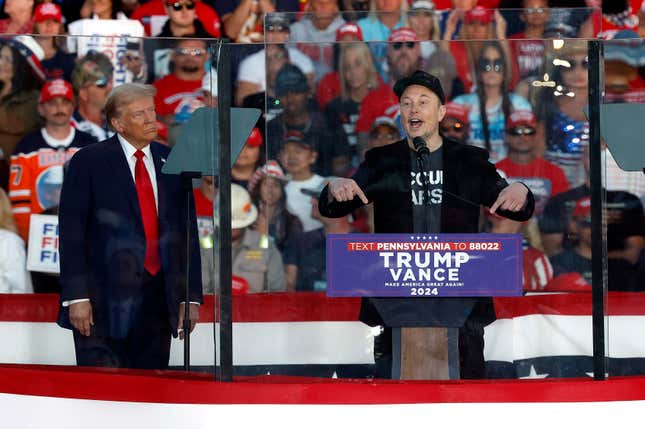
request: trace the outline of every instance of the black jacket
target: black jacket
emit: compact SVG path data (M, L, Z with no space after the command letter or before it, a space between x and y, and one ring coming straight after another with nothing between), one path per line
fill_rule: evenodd
M443 198L441 210L441 233L478 233L480 206L490 207L508 184L497 172L495 166L488 161L488 152L478 147L461 144L453 140L444 138L442 147L443 161ZM395 143L370 150L353 178L374 205L375 233L405 233L422 231L413 231L413 208L411 196L411 163L413 153L405 139ZM384 324L380 314L385 312L397 315L395 324L389 323L390 326L415 326L414 320L425 318L429 312L436 314L436 324L441 326L445 320L455 320L450 316L460 313L468 317L475 303L481 304L483 323L490 322L494 316L490 298L369 298L362 301L360 320L370 325ZM364 204L358 197L349 202L328 202L328 189L326 186L320 194L319 209L322 216L334 218L345 216ZM527 221L533 214L534 198L529 189L526 206L519 212L497 210L498 214L517 221ZM420 320L416 325L424 326Z

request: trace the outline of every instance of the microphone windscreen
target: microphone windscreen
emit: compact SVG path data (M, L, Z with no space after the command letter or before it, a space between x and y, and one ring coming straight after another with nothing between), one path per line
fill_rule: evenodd
M425 140L421 137L418 136L413 138L413 144L416 150L419 154L425 153L429 153L429 149L427 148Z

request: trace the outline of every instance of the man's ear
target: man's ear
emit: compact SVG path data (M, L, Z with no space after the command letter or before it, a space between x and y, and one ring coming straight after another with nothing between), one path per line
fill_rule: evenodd
M44 118L44 111L41 103L40 102L37 106L37 110L39 115Z
M121 133L123 130L123 126L121 121L119 117L112 117L110 121L110 124L114 130L118 133Z
M317 160L318 154L318 152L316 151L312 151L311 158L311 165L315 164Z
M445 105L440 105L438 112L438 122L441 122L443 119L446 113L446 109Z

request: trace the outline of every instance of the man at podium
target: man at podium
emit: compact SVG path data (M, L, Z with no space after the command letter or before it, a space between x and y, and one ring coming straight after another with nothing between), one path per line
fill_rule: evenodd
M534 205L533 194L524 184L517 182L510 185L498 175L494 166L488 160L488 151L477 147L462 144L438 134L438 125L445 115L445 96L439 80L434 76L418 70L410 76L396 81L394 91L399 99L401 124L406 136L396 143L372 149L366 153L364 161L352 178L335 178L321 192L319 207L321 215L328 217L342 217L365 204L373 203L375 233L478 233L480 206L489 207L490 211L516 221L526 221L532 216ZM481 378L485 376L483 327L494 319L492 300L488 298L363 298L359 320L371 326L384 325L383 319L386 314L406 312L410 319L411 326L420 326L414 319L426 317L428 313L444 313L441 317L449 326L451 314L466 314L466 321L459 327L459 370L461 378ZM380 376L392 376L387 370L376 374Z

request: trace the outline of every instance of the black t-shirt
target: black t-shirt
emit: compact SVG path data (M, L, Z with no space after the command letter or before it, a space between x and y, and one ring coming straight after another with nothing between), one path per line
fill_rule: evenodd
M333 127L341 126L347 135L349 145L353 147L357 146L357 136L355 128L358 117L361 104L353 100L337 97L328 103L325 109L325 114L328 124Z
M71 80L71 75L75 66L76 55L72 54L66 53L59 49L52 58L41 61L47 80L51 80L60 78L70 82Z
M285 265L297 265L297 270L296 291L317 291L325 289L326 281L326 246L324 230L322 227L311 231L305 232L296 236L294 240L290 242L283 252L283 260Z
M441 207L443 198L443 150L440 148L429 153L429 158L426 171L421 171L416 152L411 151L411 195L413 207L413 216L414 232L421 232L436 233L440 232L441 224ZM426 179L429 184L428 193L425 184Z
M592 285L592 260L579 254L574 250L565 250L565 251L551 257L550 261L553 267L555 277L561 274L575 272L580 274L588 284Z

